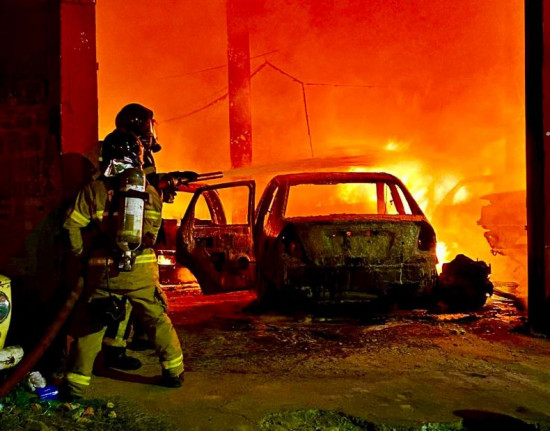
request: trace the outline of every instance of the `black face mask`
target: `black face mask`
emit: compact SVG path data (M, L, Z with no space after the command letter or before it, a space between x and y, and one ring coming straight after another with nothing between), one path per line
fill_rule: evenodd
M160 144L155 140L151 147L151 151L153 152L157 152L161 150L162 148Z
M155 167L155 161L151 151L147 150L145 150L144 154L144 158L143 169L150 167Z
M156 139L157 138L155 138L152 134L141 137L140 138L140 142L141 141L146 151L149 151L155 153L161 150L162 148L161 146Z

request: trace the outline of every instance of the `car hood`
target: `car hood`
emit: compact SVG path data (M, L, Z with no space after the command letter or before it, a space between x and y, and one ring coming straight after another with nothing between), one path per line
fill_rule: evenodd
M318 265L346 265L355 264L359 265L372 264L397 263L407 261L427 252L421 252L418 248L418 238L422 222L427 222L424 216L401 216L379 217L374 218L350 219L343 218L326 220L320 219L297 218L290 221L299 241L304 250L307 260Z

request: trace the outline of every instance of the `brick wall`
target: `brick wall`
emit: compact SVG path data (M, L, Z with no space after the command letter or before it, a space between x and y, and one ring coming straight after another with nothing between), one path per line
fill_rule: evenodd
M90 161L83 156L85 149L97 144L97 111L95 41L95 6L93 1L31 0L0 1L0 38L3 42L0 56L0 273L12 278L13 308L12 322L8 336L16 340L28 350L42 334L35 322L40 321L47 325L66 297L68 285L63 282L65 244L61 227L67 206L87 173L93 168ZM73 36L83 32L89 35L86 49L82 49L81 38ZM64 141L71 145L69 149L63 149Z
M20 0L0 2L0 40L7 41L0 52L0 186L0 231L2 240L0 248L0 273L12 277L24 276L41 277L40 272L52 270L56 263L51 261L51 249L57 239L60 213L75 192L75 184L80 184L88 166L84 157L75 157L97 144L97 108L95 42L95 6L93 1ZM89 35L86 47L81 46L81 39L73 36L83 32ZM72 166L66 166L67 159Z
M59 142L51 126L57 122L55 112L45 101L44 97L39 97L43 92L44 81L38 78L26 91L26 97L31 97L34 103L26 103L26 99L12 97L0 104L0 157L2 164L0 171L0 228L9 245L7 253L14 252L19 255L24 241L43 218L59 204L61 186L59 170ZM25 86L31 82L25 77Z
M27 254L30 240L36 228L59 204L61 186L59 171L60 146L59 95L60 83L59 50L59 5L51 1L25 0L20 2L2 2L0 13L0 39L10 41L4 44L0 57L0 84L0 158L2 166L0 170L0 231L2 235L2 245L0 249L0 272L12 277L32 271L37 267L37 256L30 258Z

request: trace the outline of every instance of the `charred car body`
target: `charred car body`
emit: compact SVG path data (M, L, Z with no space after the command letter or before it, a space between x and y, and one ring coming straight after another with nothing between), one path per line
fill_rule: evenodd
M398 178L386 173L345 172L280 174L268 183L255 212L254 207L255 185L253 181L242 181L198 188L179 227L177 242L177 259L193 272L205 294L256 288L259 301L268 301L276 297L306 299L317 303L367 301L377 298L401 299L409 304L429 294L437 281L436 237L433 229L411 195ZM234 196L234 188L244 188L246 214L241 214L241 221L235 222L227 215L220 192L230 190ZM208 210L205 218L195 217L201 199ZM232 215L237 210L233 201Z

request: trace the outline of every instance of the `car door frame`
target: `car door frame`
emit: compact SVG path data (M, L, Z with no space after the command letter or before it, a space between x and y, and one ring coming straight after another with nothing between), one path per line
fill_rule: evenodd
M176 246L176 254L178 262L188 267L197 280L204 294L214 294L253 289L255 281L254 227L255 217L255 180L243 180L212 185L202 186L195 191L180 224L178 231ZM248 195L246 224L227 224L224 207L217 190L237 187L248 187ZM203 194L213 222L197 225L198 221L195 217L196 205Z

